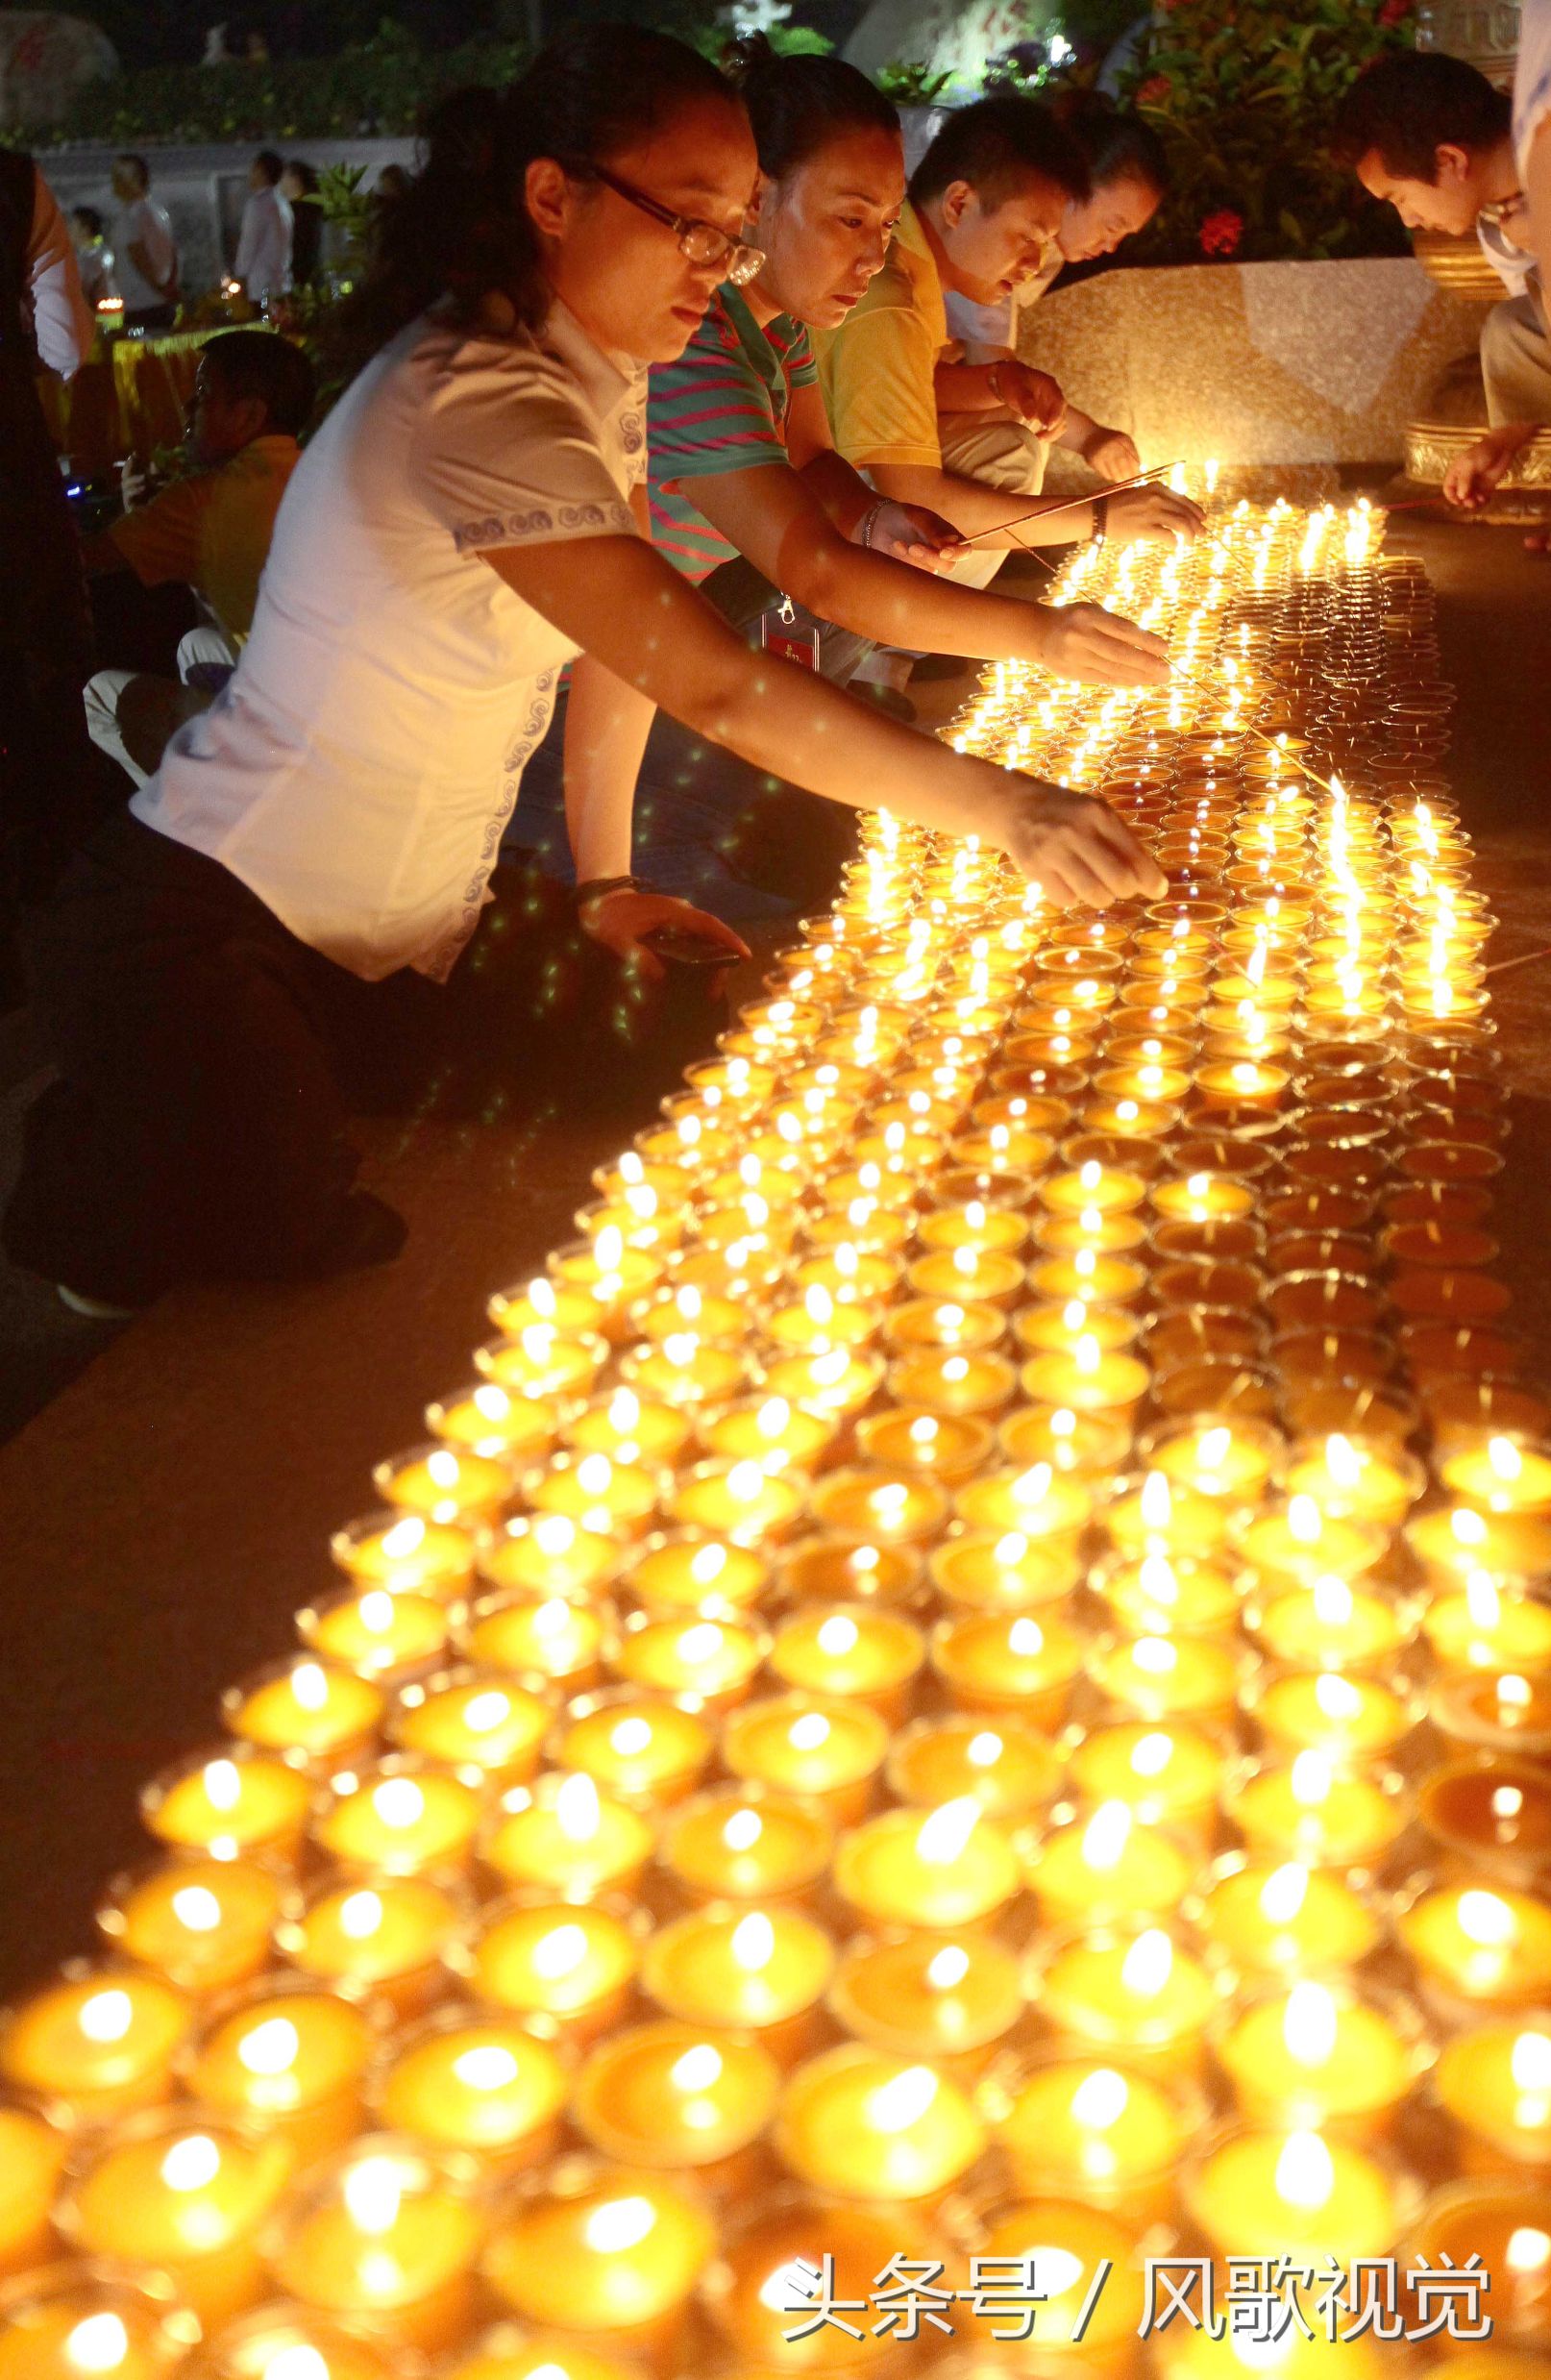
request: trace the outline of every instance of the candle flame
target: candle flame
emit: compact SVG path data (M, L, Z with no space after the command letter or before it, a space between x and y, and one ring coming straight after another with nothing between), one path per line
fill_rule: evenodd
M1332 1433L1325 1443L1325 1463L1330 1478L1339 1488L1349 1491L1359 1484L1364 1467L1364 1457L1345 1436L1340 1433Z
M1289 1925L1299 1916L1305 1904L1311 1880L1309 1870L1296 1863L1288 1863L1275 1870L1267 1879L1257 1899L1260 1912L1268 1923L1279 1926Z
M475 2044L458 2053L453 2061L452 2070L456 2080L471 2090L485 2093L507 2089L519 2078L519 2062L513 2051L503 2044Z
M228 1815L236 1808L241 1795L241 1781L238 1769L232 1760L216 1759L206 1764L202 1780L206 1796L212 1809Z
M1316 1678L1313 1695L1322 1717L1338 1723L1350 1723L1360 1716L1363 1705L1362 1688L1354 1681L1336 1673L1322 1673Z
M218 1926L222 1915L220 1902L212 1892L202 1886L186 1886L175 1891L171 1897L170 1906L177 1921L187 1932L202 1934L211 1932Z
M1275 2188L1279 2199L1302 2212L1313 2215L1327 2205L1335 2190L1335 2167L1328 2145L1317 2133L1295 2132L1289 2135L1278 2157L1275 2172Z
M236 2056L245 2070L256 2077L272 2078L287 2072L294 2068L301 2047L299 2031L290 2019L275 2016L261 2021L241 2036L236 2043Z
M929 1962L925 1971L925 1981L932 1990L946 1992L956 1988L969 1972L971 1964L969 1953L960 1945L949 1945L939 1950Z
M193 2134L173 2143L163 2155L160 2169L161 2179L170 2191L183 2194L204 2190L213 2181L221 2167L221 2153L216 2142L207 2134Z
M1292 1764L1289 1780L1291 1796L1301 1808L1313 1809L1329 1799L1334 1779L1332 1765L1326 1754L1315 1748L1300 1752Z
M1113 1800L1100 1804L1088 1822L1081 1837L1081 1853L1085 1865L1096 1871L1108 1872L1116 1869L1123 1855L1134 1826L1133 1815L1123 1802Z
M867 2105L868 2122L874 2131L894 2135L907 2131L924 2116L939 2093L939 2078L928 2066L908 2067L870 2095Z
M566 1922L553 1928L533 1945L530 1955L533 1971L544 1981L558 1982L575 1973L584 1963L587 1953L587 1937L583 1928L577 1922Z
M1335 1998L1326 1987L1315 1981L1299 1981L1290 1990L1284 2013L1283 2037L1289 2055L1298 2064L1310 2070L1327 2064L1335 2051L1339 2027L1339 2011Z
M417 1824L425 1814L426 1797L420 1785L412 1777L397 1776L382 1780L372 1789L371 1801L375 1814L384 1826L400 1832Z
M1145 1476L1139 1497L1139 1510L1145 1528L1153 1533L1168 1531L1172 1520L1172 1496L1168 1477L1164 1473L1153 1471Z
M768 1966L773 1959L776 1943L775 1929L768 1915L755 1911L740 1920L730 1936L729 1948L733 1962L745 1973L756 1973Z
M1505 2250L1505 2263L1510 2270L1519 2274L1539 2273L1551 2264L1551 2234L1536 2226L1519 2226L1511 2235Z
M1314 1498L1305 1494L1291 1497L1287 1512L1287 1525L1290 1536L1299 1545L1310 1546L1317 1544L1323 1532L1323 1524L1318 1506Z
M1457 1905L1457 1919L1460 1929L1469 1942L1481 1948L1503 1949L1517 1939L1518 1921L1513 1908L1496 1895L1488 1891L1472 1889L1461 1892Z
M951 1867L963 1853L982 1815L980 1802L967 1795L942 1804L923 1822L917 1833L915 1847L917 1855L922 1862L936 1867Z
M699 2094L710 2090L722 2076L725 2062L722 2053L713 2045L702 2043L694 2045L682 2053L670 2070L669 2078L674 2087L684 2094Z
M654 2228L658 2218L650 2200L639 2195L603 2202L590 2210L582 2225L582 2238L588 2249L599 2255L622 2254L639 2245Z
M1316 1617L1323 1625L1334 1628L1344 1628L1351 1624L1355 1606L1351 1590L1341 1577L1326 1574L1315 1581L1311 1594L1311 1600Z
M1169 1935L1160 1928L1151 1928L1139 1935L1128 1949L1121 1964L1120 1980L1125 1989L1138 1997L1156 1997L1165 1988L1173 1970L1174 1946Z
M1071 2115L1079 2127L1089 2131L1109 2131L1120 2120L1130 2101L1130 2088L1125 2078L1115 2070L1098 2068L1087 2074L1073 2092L1071 2103Z
M554 1814L557 1828L567 1841L576 1845L587 1844L598 1835L601 1824L601 1803L596 1785L590 1775L579 1772L566 1777L554 1794Z
M614 1753L625 1759L636 1758L649 1749L652 1742L652 1730L651 1721L641 1714L621 1719L612 1728L609 1741Z
M840 1613L829 1616L818 1627L816 1640L819 1649L828 1658L842 1658L851 1653L859 1643L860 1631L856 1622L850 1615Z
M298 1706L304 1710L317 1712L325 1709L329 1697L328 1678L323 1669L316 1662L305 1661L298 1664L291 1675L291 1690Z
M341 2194L352 2220L358 2230L372 2237L382 2237L392 2229L398 2219L404 2193L403 2168L388 2156L368 2156L348 2169L341 2184Z
M133 2016L133 2004L128 1993L119 1989L108 1989L93 1995L82 2003L77 2016L78 2028L86 2040L105 2046L123 2040L129 2031Z
M723 1828L723 1840L726 1848L735 1853L742 1853L751 1849L763 1834L763 1821L757 1811L745 1807L736 1811L729 1816Z
M63 2343L63 2353L70 2366L84 2374L95 2375L115 2371L124 2364L129 2352L129 2335L121 2318L110 2310L85 2317L72 2327Z
M340 1929L347 1939L357 1942L368 1940L381 1929L384 1914L382 1901L377 1892L362 1890L348 1895L340 1903L337 1914Z
M800 1751L816 1750L828 1741L832 1731L832 1722L823 1712L806 1712L794 1719L788 1730L788 1740L794 1749Z
M973 1736L965 1747L965 1759L970 1766L981 1769L990 1768L999 1760L1004 1749L1003 1740L994 1732L982 1731Z

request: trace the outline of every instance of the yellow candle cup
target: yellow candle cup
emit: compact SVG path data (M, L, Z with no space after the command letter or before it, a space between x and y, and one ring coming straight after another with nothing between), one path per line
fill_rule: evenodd
M36 2114L20 2108L0 2106L0 2277L25 2271L49 2262L52 2242L51 2212L66 2145L63 2133Z
M1090 1729L1071 1753L1071 1787L1094 1803L1120 1799L1144 1822L1193 1832L1215 1830L1219 1797L1226 1774L1227 1756L1219 1742L1200 1729L1176 1721L1160 1726L1132 1721Z
M593 1779L582 1773L545 1772L531 1788L516 1787L501 1797L481 1844L484 1862L509 1884L544 1888L578 1899L632 1888L652 1849L654 1835L651 1820L614 1796L601 1795Z
M1410 1817L1410 1804L1394 1774L1377 1778L1345 1765L1323 1749L1310 1749L1284 1763L1272 1760L1252 1763L1238 1775L1224 1795L1224 1805L1251 1850L1308 1865L1348 1871L1368 1870L1380 1863L1402 1834Z
M1442 2046L1434 2077L1434 2095L1455 2124L1464 2169L1472 2172L1551 2171L1551 2011L1504 2017L1473 2024Z
M1220 2252L1234 2256L1292 2257L1317 2266L1333 2260L1344 2269L1356 2259L1381 2257L1394 2246L1408 2209L1391 2170L1365 2148L1316 2130L1243 2128L1219 2134L1194 2160L1184 2186L1192 2221Z
M387 1728L388 1740L401 1750L464 1773L474 1783L487 1775L523 1780L532 1775L554 1716L552 1705L541 1697L494 1675L465 1669L402 1690Z
M927 1812L907 1807L883 1813L842 1838L835 1853L834 1885L843 1899L871 1925L944 1932L987 1922L1016 1896L1022 1882L1017 1852L999 1822L987 1817L980 1800L967 1795Z
M294 1656L258 1672L222 1697L222 1717L234 1737L258 1748L321 1761L332 1761L370 1749L385 1707L385 1697L379 1687L353 1670L304 1656Z
M667 1534L652 1541L631 1566L627 1581L630 1595L645 1611L661 1616L747 1610L762 1598L771 1574L765 1558L748 1548L690 1532Z
M373 1469L373 1485L387 1506L434 1522L477 1522L496 1515L515 1493L515 1475L510 1463L502 1453L455 1449L435 1442L385 1459Z
M585 1773L606 1791L623 1797L661 1807L681 1798L697 1786L715 1749L715 1737L703 1719L684 1707L649 1695L628 1692L572 1702L570 1720L555 1744L555 1756L560 1768Z
M412 2141L382 2135L365 2137L337 2164L324 2169L287 2210L271 2256L276 2278L302 2303L343 2319L357 2319L423 2351L442 2352L465 2331L476 2303L474 2274L486 2225L472 2188L475 2168L449 2155L435 2156Z
M165 2275L207 2330L215 2329L256 2302L265 2284L258 2237L279 2204L291 2172L291 2157L280 2144L256 2140L232 2127L194 2117L138 2119L78 2167L60 2207L61 2226L77 2253L136 2275Z
M961 2080L971 2079L1025 2011L1018 1960L1010 1950L987 1935L974 1933L943 1937L911 1933L875 1941L859 1936L847 1951L830 1995L830 2012L850 2035L901 2058L923 2058Z
M490 1381L479 1381L454 1392L426 1407L425 1422L435 1438L456 1450L504 1456L513 1463L534 1459L550 1451L561 1429L568 1407L558 1398L524 1397Z
M336 1532L330 1542L331 1557L359 1590L382 1586L395 1593L421 1593L442 1600L455 1599L473 1573L474 1550L471 1533L463 1527L418 1514L388 1511L369 1514Z
M722 1738L723 1759L733 1776L812 1799L839 1823L851 1823L864 1816L891 1740L888 1723L870 1703L857 1698L827 1698L799 1691L747 1704L726 1718Z
M1214 2043L1217 2058L1243 2120L1296 2130L1331 2129L1350 2138L1377 2138L1388 2132L1401 2104L1430 2062L1430 2045L1399 2006L1359 1992L1344 1979L1322 1980L1305 1977L1239 2004L1223 2021Z
M1133 1915L1165 1916L1179 1907L1195 1871L1194 1851L1160 1829L1139 1825L1125 1803L1111 1801L1026 1841L1024 1870L1046 1923L1057 1926Z
M814 1606L794 1616L776 1630L770 1648L769 1666L773 1675L793 1690L837 1698L857 1698L892 1723L902 1720L911 1687L923 1665L926 1647L918 1627L899 1614L859 1602L851 1605Z
M348 2142L359 2124L362 2083L375 2045L375 2028L366 2010L347 1998L299 1982L249 1993L211 2019L189 2056L186 2080L192 2095L223 2117L283 2143L300 2162L310 2162Z
M298 1972L352 1994L360 1993L400 2014L414 2014L441 1990L441 1960L462 1921L462 1905L449 1882L420 1875L343 1874L332 1872L288 1908L276 1930L276 1948Z
M439 2016L401 2041L372 2086L372 2111L385 2129L414 2136L436 2147L469 2152L492 2169L505 2172L536 2164L554 2150L569 2088L568 2068L554 2046L510 2017L472 2015L461 2008Z
M126 2277L104 2271L81 2272L73 2267L51 2266L7 2292L0 2333L0 2380L78 2380L86 2370L107 2375L109 2380L157 2380L185 2363L201 2333L197 2316L179 2302L166 2281L137 2286Z
M809 2042L813 2016L833 1976L837 1955L827 1932L800 1911L780 1907L744 1908L731 1904L697 1910L655 1930L644 1955L641 1979L644 1992L665 2014L692 2026L722 2025L758 2036L777 2058L796 2053Z
M480 1601L460 1631L462 1649L476 1666L525 1685L539 1697L553 1690L574 1691L595 1682L600 1673L606 1637L605 1607L578 1600L567 1567L568 1589L546 1595L533 1594L526 1584ZM603 1572L612 1571L618 1556L605 1539L594 1537L579 1541L601 1549ZM555 1527L571 1531L573 1523L556 1520Z
M346 1867L390 1873L407 1873L459 1866L470 1856L481 1815L479 1791L451 1771L408 1762L406 1756L394 1755L371 1768L336 1773L311 1830L317 1847Z
M1234 1646L1203 1637L1150 1634L1103 1640L1090 1652L1087 1667L1092 1685L1115 1712L1153 1721L1184 1718L1202 1723L1226 1722L1232 1717L1244 1673L1244 1662Z
M711 2169L725 2165L757 2141L774 2112L780 2089L780 2068L764 2047L669 2018L619 2032L591 2050L576 2082L571 2120L596 2149L644 2169Z
M829 1863L834 1842L832 1823L808 1801L753 1785L707 1792L671 1814L665 1825L660 1853L662 1864L686 1894L699 1900L757 1900L801 1897L811 1890Z
M97 1914L98 1928L111 1948L193 1996L224 1990L247 1980L267 1963L271 1934L281 1911L285 1887L283 1871L258 1860L225 1861L196 1855L167 1859L135 1873L115 1879Z
M1123 2053L1154 2070L1184 2075L1194 2071L1203 2038L1218 2004L1218 1989L1205 1966L1163 1926L1143 1926L1133 1921L1059 1934L1040 1946L1030 1965L1027 1989L1047 2028L1057 2039Z
M1083 1565L1072 1535L1037 1541L1017 1528L1004 1531L970 1530L951 1539L929 1557L928 1574L947 1603L961 1610L1016 1614L1065 1600L1080 1584Z
M577 1454L600 1453L614 1461L652 1469L675 1465L692 1441L695 1427L689 1418L671 1405L643 1398L623 1386L590 1403L562 1424L558 1434Z
M704 2202L686 2181L640 2169L578 2161L555 2171L549 2187L521 2201L496 2227L485 2260L485 2275L498 2295L525 2318L581 2341L617 2342L619 2350L643 2356L653 2370L671 2369L689 2299L716 2250L716 2228Z
M1470 1885L1448 1885L1422 1892L1396 1919L1396 1932L1426 1991L1440 2008L1532 2008L1551 1998L1551 1909L1539 1898L1508 1887L1486 1889Z
M787 2169L809 2187L845 2198L913 2200L934 2198L962 2179L982 2153L986 2134L971 2101L955 2085L932 2070L869 2047L847 2045L808 2061L794 2073L785 2090L776 2123L775 2145Z
M456 1608L424 1594L373 1587L357 1593L348 1588L305 1608L298 1616L298 1632L311 1650L327 1659L382 1684L400 1681L435 1663L449 1645Z
M153 2104L165 2095L176 2056L191 2022L192 2009L185 1995L160 1976L127 1968L93 1968L80 1965L12 2006L0 2026L0 2075L12 2091L60 2110L76 2121L93 2121Z
M1193 1922L1209 1947L1238 1974L1271 1977L1326 1971L1338 1974L1361 1966L1381 1944L1384 1928L1367 1900L1340 1876L1302 1864L1234 1854L1218 1864L1200 1899L1191 1907Z
M915 1721L896 1741L888 1761L888 1784L901 1801L922 1810L969 1797L976 1800L989 1816L1012 1822L1047 1807L1060 1791L1064 1775L1064 1759L1049 1739L1020 1719L999 1715L994 1723L974 1714L952 1713Z
M1013 2187L1022 2193L1048 2190L1138 2218L1149 2219L1167 2199L1173 2169L1190 2137L1194 2110L1145 2071L1053 2050L1039 2061L996 2077L983 2101L992 2114L996 2140L1006 2159Z
M588 2040L616 2021L628 2000L640 1960L638 1931L620 1908L569 1902L537 1893L512 1895L482 1912L475 1931L452 1958L479 2001L520 2017L542 2019L572 2039Z
M140 1799L141 1818L149 1832L172 1847L226 1858L265 1851L283 1858L295 1852L305 1829L312 1789L305 1773L275 1756L238 1746L230 1750L199 1755L163 1773L143 1791Z

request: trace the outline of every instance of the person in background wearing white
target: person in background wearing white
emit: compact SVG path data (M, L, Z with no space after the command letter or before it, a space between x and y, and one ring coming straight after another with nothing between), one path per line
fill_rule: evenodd
M70 211L69 224L84 297L94 315L104 305L111 305L119 296L114 274L114 256L107 241L105 218L94 207L79 206Z
M150 169L144 158L135 153L122 153L114 160L111 184L118 206L113 241L120 290L125 302L125 329L150 330L170 328L175 318L179 293L179 255L167 211L150 196Z
M1551 0L1524 0L1520 11L1519 42L1513 104L1513 142L1528 215L1528 243L1540 267L1534 293L1545 316L1544 278L1551 269Z
M1167 879L1105 804L916 735L803 670L748 647L652 545L646 501L646 365L679 356L722 282L758 269L744 235L759 165L745 109L716 68L680 43L628 24L589 24L552 43L508 92L462 92L443 104L412 191L383 217L380 255L355 315L374 355L308 448L282 507L250 642L214 707L175 735L158 775L79 856L37 930L38 1011L61 1073L28 1118L26 1156L4 1225L10 1254L89 1307L135 1307L190 1277L307 1278L392 1258L405 1237L402 1218L354 1184L349 1086L391 1062L417 1109L451 1081L479 1114L522 1114L538 1079L575 1104L606 1062L621 986L614 973L596 1012L555 1012L553 956L524 900L490 884L500 839L569 660L578 803L615 763L614 736L638 756L658 701L752 763L855 807L879 799L908 822L984 839L1059 904L1161 897ZM622 875L577 887L582 932L626 958L664 926L742 954L740 939L715 920Z
M267 299L281 294L289 286L293 231L292 210L280 186L285 170L284 161L274 151L266 150L257 154L249 168L249 196L244 207L234 273L255 304L261 307Z

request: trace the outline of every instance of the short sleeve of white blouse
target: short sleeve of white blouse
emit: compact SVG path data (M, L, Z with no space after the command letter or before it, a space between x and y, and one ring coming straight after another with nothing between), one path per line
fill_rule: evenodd
M368 980L406 965L444 978L474 929L525 763L546 730L559 672L578 648L504 583L481 556L516 544L637 533L628 495L645 475L645 377L628 359L604 357L558 306L539 336L473 337L429 316L408 328L357 379L305 454L283 502L250 637L237 671L211 710L181 731L132 808L150 826L210 855L237 876L301 938Z
M1551 0L1525 0L1519 13L1519 37L1514 94L1513 138L1520 181L1527 176L1531 147L1551 111Z

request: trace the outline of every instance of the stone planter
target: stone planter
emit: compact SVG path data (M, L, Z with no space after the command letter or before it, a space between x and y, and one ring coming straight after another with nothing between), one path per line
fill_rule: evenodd
M1023 355L1058 379L1071 401L1105 423L1129 430L1148 461L1220 459L1225 464L1399 463L1405 455L1407 425L1427 413L1436 383L1478 335L1481 309L1440 288L1414 258L1111 270L1050 295L1022 315Z

